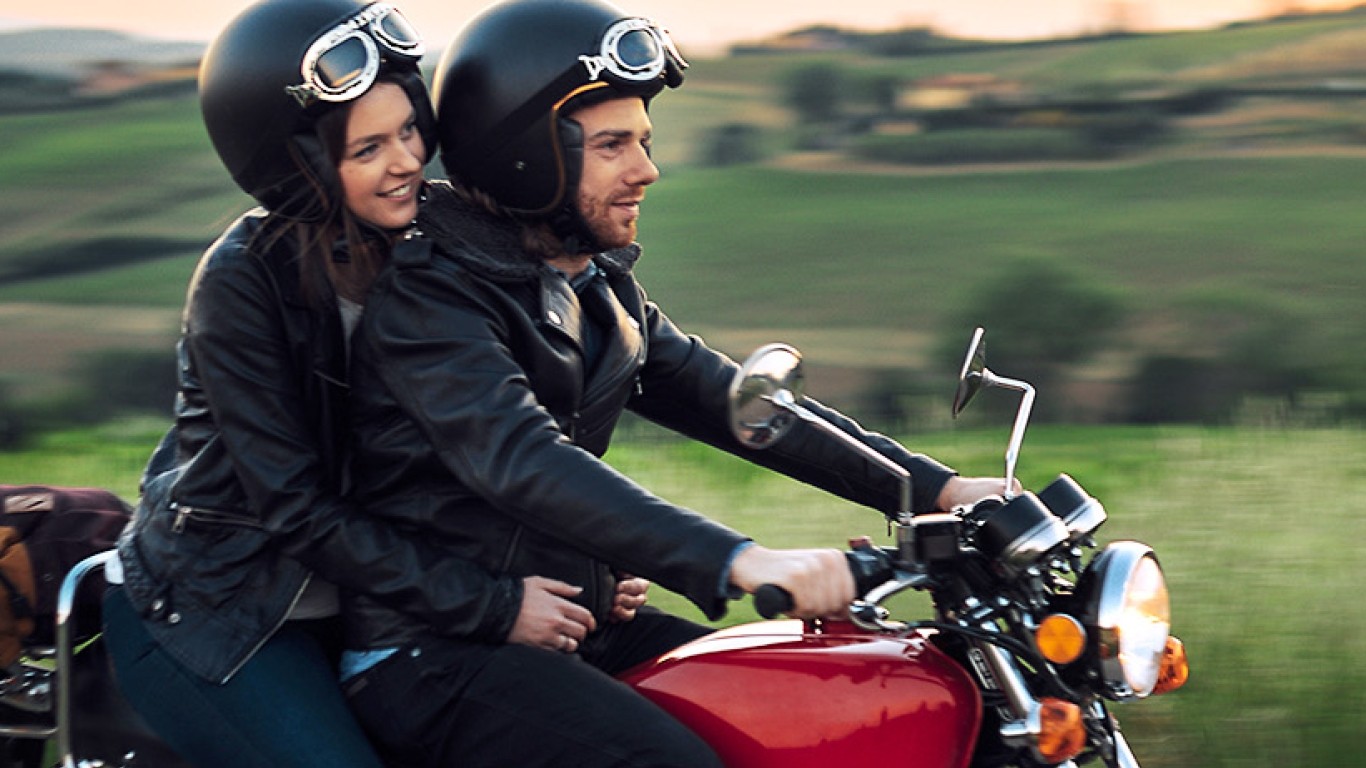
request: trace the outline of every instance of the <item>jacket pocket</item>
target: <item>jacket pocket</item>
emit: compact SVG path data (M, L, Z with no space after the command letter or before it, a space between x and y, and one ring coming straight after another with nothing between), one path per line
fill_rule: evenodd
M189 525L218 525L257 530L264 530L264 526L259 520L247 513L229 511L198 506L171 501L167 507L172 515L170 526L174 533L183 533Z

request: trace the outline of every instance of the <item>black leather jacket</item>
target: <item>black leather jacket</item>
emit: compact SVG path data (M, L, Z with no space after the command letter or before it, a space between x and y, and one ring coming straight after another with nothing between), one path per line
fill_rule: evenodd
M482 593L520 601L520 581L494 578L420 540L403 537L381 519L359 513L345 497L345 448L348 398L346 342L334 298L317 308L303 301L296 253L287 237L265 251L267 215L259 209L242 216L206 251L190 284L179 346L179 385L174 425L148 466L137 514L118 544L126 589L156 640L191 670L209 680L226 681L282 623L313 573L344 588L365 592L427 622L433 629L461 635L505 635L512 618L469 610L470 584L478 584Z
M427 537L492 573L517 577L536 575L559 579L585 588L578 599L602 623L612 604L616 570L643 576L689 598L713 619L724 613L723 570L743 535L653 495L600 461L623 409L630 409L659 424L863 503L894 511L899 496L895 481L815 430L800 430L770 452L748 452L729 435L727 395L737 365L679 330L646 296L631 272L640 249L634 247L596 256L600 276L578 296L563 275L525 254L515 227L463 204L447 187L436 185L419 221L433 244L399 253L373 288L353 349L356 498L367 511ZM420 621L360 597L347 605L348 642L353 649L396 646L423 633ZM913 470L920 507L928 510L951 471L814 404L842 427ZM604 330L596 366L585 366L584 334L591 315ZM485 602L487 610L516 613L519 604L501 604L499 598Z

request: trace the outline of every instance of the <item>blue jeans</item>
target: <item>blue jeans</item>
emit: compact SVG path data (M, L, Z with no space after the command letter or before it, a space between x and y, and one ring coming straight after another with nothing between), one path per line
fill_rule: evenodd
M104 599L105 642L124 697L162 739L198 768L382 768L380 761L344 701L334 668L312 622L289 622L270 638L226 684L211 683L184 669L151 638L121 587L110 587Z

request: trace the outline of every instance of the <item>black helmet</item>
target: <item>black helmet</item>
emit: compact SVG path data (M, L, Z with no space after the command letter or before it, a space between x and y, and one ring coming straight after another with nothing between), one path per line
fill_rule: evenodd
M547 216L559 213L577 186L582 163L581 130L562 115L598 99L638 95L648 101L666 86L680 86L686 64L663 29L647 19L632 16L604 0L507 0L494 4L469 22L445 51L433 81L442 161L448 176L491 195L502 207L524 214Z
M260 0L238 15L213 41L204 55L199 74L199 95L204 122L213 145L236 183L269 210L300 220L322 220L341 199L335 165L314 132L315 121L329 110L363 95L381 73L392 73L416 108L418 128L430 157L435 145L435 120L417 65L424 51L421 39L392 5L368 0ZM319 206L320 194L329 205Z

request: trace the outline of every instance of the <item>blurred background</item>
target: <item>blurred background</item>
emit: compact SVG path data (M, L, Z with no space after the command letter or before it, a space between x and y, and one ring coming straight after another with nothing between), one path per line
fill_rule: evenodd
M1122 711L1144 766L1343 766L1366 758L1366 614L1359 606L1366 470L1366 267L1366 7L1289 0L868 2L834 12L829 2L655 2L627 6L671 25L691 64L684 87L655 100L656 155L664 174L643 208L641 280L676 322L738 358L766 341L786 341L804 350L811 394L972 474L998 473L1012 398L984 396L959 423L947 419L954 378L973 326L987 327L989 366L1041 390L1020 473L1032 488L1068 470L1111 509L1106 535L1142 538L1163 554L1195 673L1187 690ZM75 4L0 13L0 482L99 483L134 498L138 469L169 418L178 314L196 257L249 203L218 164L198 119L194 76L203 44L241 5L231 2ZM769 542L828 546L880 527L868 513L768 480L630 422L609 458L665 496L720 515ZM407 2L400 5L432 42L428 63L480 2ZM773 506L803 510L774 521Z

